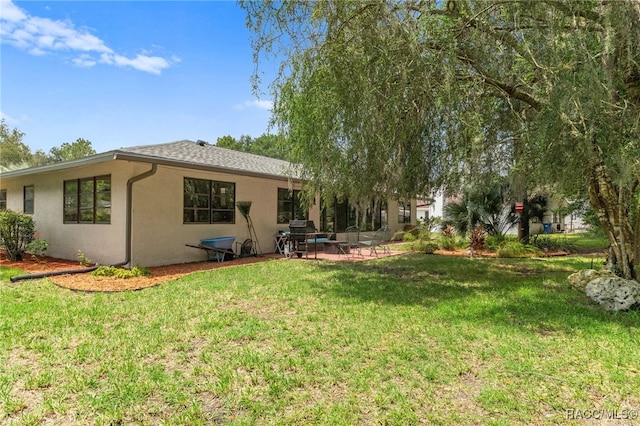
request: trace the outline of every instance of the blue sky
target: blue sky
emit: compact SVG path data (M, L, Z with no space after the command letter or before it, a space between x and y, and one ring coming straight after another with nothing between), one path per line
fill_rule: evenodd
M229 135L238 138L242 135L258 136L267 132L271 103L267 93L256 97L252 92L250 79L254 66L244 11L233 1L21 1L0 0L1 36L0 113L9 128L16 128L25 133L23 140L33 151L40 149L46 152L52 147L81 138L88 139L97 152L132 146L168 142L183 139L203 139L214 144L218 137ZM267 69L263 90L272 77Z

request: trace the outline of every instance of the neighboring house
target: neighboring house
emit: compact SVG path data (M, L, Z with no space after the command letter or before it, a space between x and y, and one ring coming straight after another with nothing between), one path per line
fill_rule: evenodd
M588 230L588 226L584 221L580 213L573 213L564 215L563 210L565 211L568 204L566 199L555 196L551 196L548 202L547 209L543 217L543 224L538 225L539 232L544 232L544 223L549 224L552 232L567 232L571 233L576 232L584 232Z
M266 254L274 250L274 236L280 230L287 230L290 218L309 218L322 227L327 212L321 212L317 201L308 212L302 212L293 195L301 186L301 182L289 176L290 162L217 147L204 142L185 141L120 149L75 160L0 174L0 207L33 215L39 237L49 242L48 256L75 260L79 251L93 261L105 265L125 262L131 265L153 266L197 261L206 258L204 251L185 246L196 245L203 238L235 236L238 243L249 237L247 223L236 207L237 202L252 201L250 213L261 251ZM391 200L386 205L388 211L403 211L402 221L415 221L415 200L405 206ZM390 236L404 225L388 218L388 214L380 220L388 222Z
M544 213L542 222L536 218L529 221L529 231L532 235L545 233L545 223L549 230L554 233L561 232L582 232L586 231L588 227L579 213L574 213L563 216L561 207L566 207L568 204L566 199L559 197L550 196L548 200L547 210ZM417 218L421 220L437 217L444 218L444 206L453 201L459 201L459 197L451 197L445 198L441 192L437 192L433 197L426 199L417 198ZM517 224L515 224L507 230L507 234L518 234L518 229Z
M418 198L416 212L417 210L417 218L424 221L429 218L434 218L438 217L442 219L444 215L444 208L445 198L442 192L438 191L436 194L429 198Z

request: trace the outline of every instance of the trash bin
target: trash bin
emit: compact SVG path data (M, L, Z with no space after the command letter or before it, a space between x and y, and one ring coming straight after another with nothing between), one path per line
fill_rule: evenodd
M545 234L550 234L551 232L551 223L544 223L543 225L543 229Z

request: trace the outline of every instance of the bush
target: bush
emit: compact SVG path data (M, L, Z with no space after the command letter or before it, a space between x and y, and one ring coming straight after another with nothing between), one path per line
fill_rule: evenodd
M553 238L548 235L535 235L531 241L531 245L532 245L541 250L546 252L551 251L563 251L568 253L572 253L576 252L576 248L574 244L568 241L566 238L562 239Z
M25 251L30 254L34 260L38 259L45 256L47 250L49 245L47 241L43 239L38 239L36 238L31 241L26 247Z
M451 225L446 225L442 231L440 239L440 245L443 250L452 251L456 250L457 246L457 242L455 234L454 229Z
M457 242L455 236L443 236L441 239L440 243L441 247L443 250L452 251L456 250L457 246Z
M122 279L126 279L141 276L150 276L150 271L146 268L136 266L130 269L119 268L112 266L101 266L93 271L91 275L98 277L103 277L107 276Z
M454 234L454 228L450 225L446 225L442 231L442 236L445 237L452 237Z
M501 246L496 252L497 257L504 258L511 258L530 257L534 256L539 255L539 251L534 247L525 245L520 242L516 241L508 241Z
M0 245L5 248L8 257L13 261L22 260L22 256L26 250L28 244L33 240L35 232L35 223L30 215L20 213L9 210L0 212Z
M486 232L482 226L477 226L471 231L469 238L469 243L472 250L476 251L480 251L485 248L486 240Z
M489 250L494 252L505 245L509 240L509 239L510 238L505 235L488 235L486 239L486 245Z
M421 240L417 240L413 245L413 250L416 251L422 252L428 254L432 254L435 250L439 248L437 244L433 241Z
M77 256L76 256L78 260L80 265L85 266L87 266L93 263L81 250L78 250Z
M409 232L404 232L403 239L403 241L408 242L412 242L416 241L417 237L413 233Z

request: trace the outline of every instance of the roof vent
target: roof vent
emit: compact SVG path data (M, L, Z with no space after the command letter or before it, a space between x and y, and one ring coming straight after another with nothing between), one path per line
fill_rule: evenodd
M196 143L200 146L205 147L203 146L207 145L209 144L205 141L201 140L197 140Z

